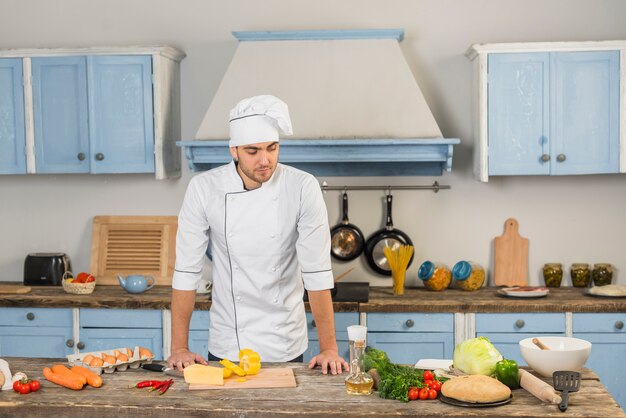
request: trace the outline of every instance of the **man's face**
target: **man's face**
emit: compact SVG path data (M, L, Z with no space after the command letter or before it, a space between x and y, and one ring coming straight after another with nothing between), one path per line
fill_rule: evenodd
M275 171L278 160L279 145L277 141L272 142L267 142L251 144L237 147L231 147L230 152L233 158L238 161L237 169L247 189L254 189L260 187L261 184L269 180Z

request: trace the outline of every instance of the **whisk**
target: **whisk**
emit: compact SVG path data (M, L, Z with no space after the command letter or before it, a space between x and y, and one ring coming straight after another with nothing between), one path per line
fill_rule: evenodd
M393 281L393 289L394 295L404 295L404 283L406 270L413 254L414 248L412 245L402 245L391 247L387 246L383 248L383 252L391 269Z

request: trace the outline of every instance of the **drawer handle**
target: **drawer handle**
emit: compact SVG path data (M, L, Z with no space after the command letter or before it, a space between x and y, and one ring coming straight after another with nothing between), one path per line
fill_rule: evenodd
M86 156L85 153L81 152L77 154L77 158L80 162L81 161L85 160Z
M102 153L98 153L95 155L95 159L98 161L100 161L104 160L104 154Z
M68 339L66 342L66 346L71 348L72 347L74 346L74 340L72 339Z
M556 156L558 157L556 158L558 162L562 162L566 160L566 155L564 154L560 154Z
M519 329L523 328L525 325L525 321L521 319L518 319L515 323L515 327Z
M410 319L408 319L405 323L406 327L409 328L413 327L414 325L414 321Z
M624 325L624 323L623 322L618 320L618 321L615 322L615 328L620 330L623 329Z
M81 350L85 348L85 344L82 342L78 342L77 347L77 348Z
M541 157L541 161L543 162L547 162L550 161L550 155L548 154L543 154Z
M31 312L28 312L26 316L27 320L31 321L35 319L35 314Z

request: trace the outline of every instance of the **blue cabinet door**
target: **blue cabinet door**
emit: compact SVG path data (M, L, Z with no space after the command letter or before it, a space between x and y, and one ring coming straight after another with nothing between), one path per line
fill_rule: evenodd
M195 310L192 314L189 329L188 346L190 351L199 354L205 358L208 358L208 344L209 338L210 316L209 311L201 311Z
M620 54L618 50L604 52L585 52L555 53L551 54L552 80L554 95L551 139L552 145L551 174L561 175L574 174L619 173L619 68Z
M549 163L542 161L541 156L549 153L548 133L549 129L549 53L512 53L510 54L493 54L488 56L488 162L490 175L510 175L515 174L534 175L549 174Z
M0 174L21 174L26 173L26 165L24 111L22 80L23 74L21 59L10 59L0 59Z
M73 353L73 326L71 309L35 308L0 308L0 356L56 358L64 357Z
M591 313L587 314L577 313L573 315L573 336L592 342L591 354L585 366L591 369L600 377L600 381L605 385L613 397L623 409L626 408L626 387L623 381L623 363L626 356L626 330L624 326L626 319L626 313L596 314Z
M131 173L154 172L154 149L151 56L93 56L88 58L89 62L90 110L90 133L92 140L91 164L93 173Z
M337 343L339 355L343 357L347 362L349 359L349 341L347 333L347 327L351 325L359 325L359 313L335 313L334 317ZM311 313L307 313L307 323L309 344L307 349L304 354L303 359L304 362L308 362L309 360L320 352L319 344L316 327Z
M88 173L90 169L89 160L90 148L87 105L88 101L86 57L45 57L32 59L32 85L33 89L36 173Z
M80 339L85 347L80 351L87 352L116 349L117 348L128 347L132 349L137 346L148 348L155 356L156 360L163 360L163 342L161 329L123 328L81 328L80 333Z

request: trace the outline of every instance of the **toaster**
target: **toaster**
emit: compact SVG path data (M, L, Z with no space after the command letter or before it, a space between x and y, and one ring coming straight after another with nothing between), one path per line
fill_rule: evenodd
M71 265L69 257L63 253L32 253L27 255L24 264L24 285L44 286L61 285L63 277L66 271L71 271Z

